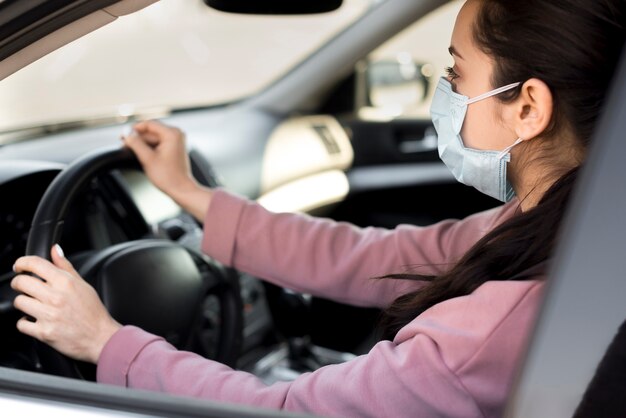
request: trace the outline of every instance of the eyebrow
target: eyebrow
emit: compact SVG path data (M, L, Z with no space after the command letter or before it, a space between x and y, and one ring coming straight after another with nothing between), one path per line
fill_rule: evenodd
M451 55L455 56L461 59L464 59L458 52L454 46L450 46L448 49L448 50L450 54Z

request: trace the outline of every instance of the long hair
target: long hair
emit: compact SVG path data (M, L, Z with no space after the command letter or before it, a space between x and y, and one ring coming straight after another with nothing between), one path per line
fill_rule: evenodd
M551 90L554 106L553 117L545 134L546 149L558 152L557 145L549 143L556 132L570 131L578 148L586 152L624 44L625 0L480 0L481 4L473 30L475 44L495 61L492 85L496 87L534 78L542 80ZM485 282L493 280L507 280L552 257L562 219L580 168L560 166L544 158L542 162L546 169L558 174L558 179L544 195L536 206L525 212L519 212L480 239L456 264L439 276L430 276L410 274L390 274L382 279L418 280L429 282L418 290L398 297L385 311L381 323L383 336L390 339L404 326L427 309L445 300L470 294ZM496 98L505 103L516 99L522 91L521 86Z

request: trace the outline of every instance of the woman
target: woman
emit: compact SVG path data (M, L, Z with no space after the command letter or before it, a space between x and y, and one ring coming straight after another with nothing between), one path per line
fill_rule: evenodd
M337 416L500 416L539 304L544 284L541 265L552 255L556 234L579 167L584 162L592 133L624 42L625 0L576 0L546 1L468 0L456 20L450 51L456 63L438 87L431 111L438 132L440 156L458 179L508 204L460 221L448 221L426 228L402 226L392 231L364 228L296 215L268 213L259 206L219 190L204 189L192 181L181 131L155 122L141 122L124 142L136 153L151 181L197 218L205 220L204 252L227 264L285 286L358 305L386 307L385 329L393 339L381 341L366 355L304 375L292 382L266 386L253 376L173 348L163 340L134 327L122 327L109 316L92 288L80 278L57 246L52 252L53 263L34 257L21 257L14 266L17 273L32 272L46 279L45 283L23 274L17 274L11 285L21 293L14 305L37 321L19 320L17 329L49 344L69 356L98 364L99 382L232 402ZM370 278L401 272L405 265L419 265L418 274Z

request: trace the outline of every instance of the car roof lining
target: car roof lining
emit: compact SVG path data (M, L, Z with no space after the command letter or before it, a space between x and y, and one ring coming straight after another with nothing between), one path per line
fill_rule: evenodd
M157 1L158 0L125 0L112 4L105 2L106 7L99 9L77 19L31 43L27 46L11 54L0 62L0 81L22 68L39 59L53 51L101 27L114 21L120 16L126 15L137 11ZM41 22L39 26L35 25L30 29L34 36L38 36L36 30L46 30L44 26L49 22ZM65 11L64 19L73 19ZM78 9L75 13L82 13ZM28 33L21 35L27 37Z

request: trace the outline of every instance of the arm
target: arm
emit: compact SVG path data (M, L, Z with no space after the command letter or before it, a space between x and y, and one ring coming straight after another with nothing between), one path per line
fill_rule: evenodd
M398 346L388 341L379 343L367 354L347 363L325 367L313 373L304 374L293 382L282 382L268 386L251 374L233 370L219 363L208 360L192 353L178 351L162 339L133 327L125 327L115 334L104 349L98 365L98 382L128 387L245 405L317 414L325 416L394 417L406 416L408 411L420 411L420 416L459 416L474 417L480 415L473 399L468 395L459 381L442 362L435 343L423 335Z
M221 262L285 287L361 306L386 306L401 294L418 287L421 283L415 282L372 278L394 273L413 272L423 274L436 274L449 267L475 242L503 218L516 209L512 205L475 215L462 221L445 221L429 227L400 226L393 230L378 228L358 228L349 224L297 214L280 214L270 213L258 204L232 195L222 190L217 190L213 192L211 205L205 217L203 251Z
M192 177L182 132L174 128L152 121L135 124L135 134L125 138L125 144L135 152L150 180L196 218L205 220L204 250L209 255L228 265L289 288L360 306L386 306L398 296L420 286L418 282L372 279L386 274L412 272L423 274L435 274L442 271L455 261L502 217L502 210L491 211L460 221L448 221L426 228L401 226L392 231L378 228L359 229L352 225L292 214L272 214L257 204L225 193L201 187Z
M423 417L434 416L500 416L513 378L518 359L524 353L525 343L534 322L534 315L541 299L542 281L499 281L487 282L470 295L451 299L431 307L398 332L393 342L381 341L367 354L347 363L325 367L300 377L293 382L267 386L250 374L235 371L194 354L177 351L163 340L133 327L122 327L110 318L93 289L81 279L58 250L53 256L53 263L37 257L21 257L14 266L17 272L30 272L44 278L45 282L20 273L12 281L13 289L25 293L14 300L16 307L37 320L33 322L22 319L17 323L20 331L47 343L61 352L74 358L98 363L98 378L100 382L243 404L324 414L363 416L406 416L407 411L418 411Z
M332 416L441 417L494 417L502 415L518 362L525 350L527 338L533 327L535 314L542 296L542 283L537 281L519 282L488 282L470 295L448 300L426 311L400 331L393 341L381 341L367 354L346 363L324 367L312 373L303 374L293 382L284 382L268 386L251 374L234 370L191 353L177 351L162 339L133 327L126 327L117 332L104 347L98 363L98 382L240 404Z
M122 138L124 145L132 150L141 164L146 175L154 185L170 197L186 211L197 219L201 221L208 210L211 202L212 190L197 183L191 172L191 166L185 143L185 135L180 129L168 126L156 121L143 121L133 126L133 133Z

